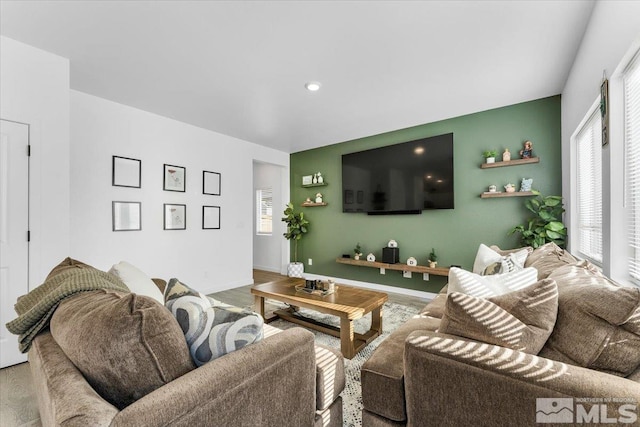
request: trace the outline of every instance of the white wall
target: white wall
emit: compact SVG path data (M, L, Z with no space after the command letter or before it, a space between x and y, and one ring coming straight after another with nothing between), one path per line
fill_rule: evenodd
M70 228L69 121L69 60L4 37L0 36L0 118L29 124L32 155L30 162L30 227L31 233L29 279L31 289L39 285L54 266L69 255L70 243L69 232Z
M284 266L288 261L282 257L289 245L282 235L286 230L286 226L281 220L286 202L283 197L283 189L285 185L288 189L289 177L288 171L286 174L283 167L271 164L256 162L254 165L254 176L253 180L254 188L254 192L259 189L271 187L273 190L273 231L271 235L257 235L257 214L256 197L254 196L253 259L253 268L279 273L283 272Z
M71 252L73 256L102 269L107 269L120 260L127 260L153 277L168 279L175 277L204 292L208 293L252 283L253 225L253 161L257 160L283 166L288 177L289 158L288 154L79 92L71 90L71 223ZM112 154L142 160L142 189L112 187ZM142 231L112 232L111 202L115 201L142 201ZM187 230L163 231L163 203L187 204ZM186 167L186 193L163 191L163 167L164 163ZM202 230L202 205L221 206L221 230ZM203 170L221 172L221 196L202 195L202 174Z
M562 163L563 195L566 201L572 201L571 175L574 171L574 161L570 143L571 136L599 95L599 90L604 70L610 79L610 109L611 123L610 144L603 149L603 197L604 271L616 280L627 281L618 275L625 267L626 257L622 256L621 247L624 243L625 237L621 231L621 225L624 221L622 201L623 197L622 189L623 158L621 149L623 141L619 122L620 88L619 80L615 78L615 70L628 54L633 45L637 46L640 33L640 1L598 1L595 6L579 50L562 93ZM566 218L571 237L572 217L575 213L568 202Z

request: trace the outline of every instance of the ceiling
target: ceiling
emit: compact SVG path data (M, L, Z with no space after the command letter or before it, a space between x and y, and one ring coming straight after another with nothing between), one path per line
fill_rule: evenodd
M562 91L593 8L591 1L138 1L0 1L0 31L3 35L70 59L71 88L211 130L287 152L295 152L557 94ZM314 94L303 87L307 81L321 81L322 89Z

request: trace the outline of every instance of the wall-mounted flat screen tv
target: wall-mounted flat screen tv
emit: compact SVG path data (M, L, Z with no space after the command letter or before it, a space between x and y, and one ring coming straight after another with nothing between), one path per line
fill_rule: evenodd
M367 213L371 215L420 213L424 210L435 209L454 209L454 180L453 133L436 136L354 153L342 155L342 191L343 213Z

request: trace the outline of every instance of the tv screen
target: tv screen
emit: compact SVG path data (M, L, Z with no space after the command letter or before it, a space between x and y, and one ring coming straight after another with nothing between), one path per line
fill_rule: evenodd
M350 213L365 212L372 215L383 214L419 213L423 210L432 209L454 209L453 133L342 155L343 212Z

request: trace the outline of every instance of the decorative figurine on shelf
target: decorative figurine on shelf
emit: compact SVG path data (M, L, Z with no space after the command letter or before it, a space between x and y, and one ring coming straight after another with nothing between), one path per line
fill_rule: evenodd
M509 183L503 187L505 188L505 189L507 193L510 193L515 192L515 186L513 184Z
M320 184L324 183L324 180L320 172L318 172L317 175L317 183Z
M432 268L436 268L437 264L437 256L433 247L432 250L428 257L429 263L429 267Z
M315 197L315 202L318 203L323 203L323 197L321 193L317 193Z
M493 193L497 192L497 186L495 185L490 185L488 189L489 192Z
M417 266L417 259L414 257L409 257L406 262L408 266Z
M511 159L511 154L508 148L505 148L505 150L502 155L502 159L504 162L512 160Z
M311 204L313 203L311 199L312 198L307 197L304 203L305 204Z
M354 249L354 258L355 260L359 260L362 255L362 250L360 245L359 243L359 241Z
M389 241L387 247L392 248L396 248L398 247L398 243L394 240L393 239Z
M519 153L521 158L524 159L532 158L533 157L532 148L532 142L528 140L524 142L524 147Z
M317 184L318 182L317 174L314 174L313 177L312 182L313 184Z
M533 178L525 179L527 178L522 178L520 190L520 192L526 192L531 191Z
M369 253L367 256L367 261L371 262L375 262L376 258L374 254L373 253Z

